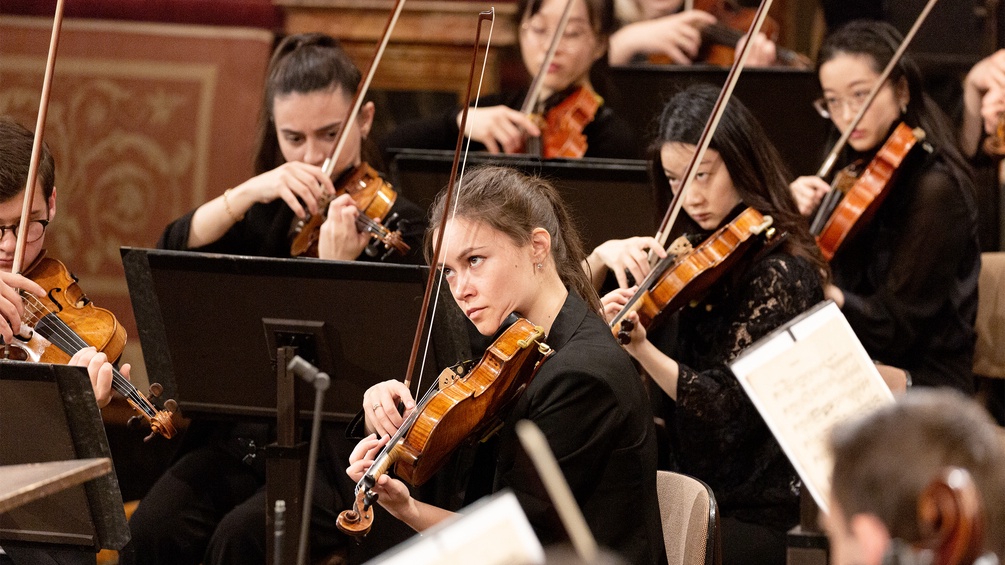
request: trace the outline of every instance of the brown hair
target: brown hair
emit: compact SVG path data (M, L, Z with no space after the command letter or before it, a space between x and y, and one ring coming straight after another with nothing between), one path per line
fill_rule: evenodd
M33 133L7 116L0 117L0 202L6 202L22 193L27 185L30 161L34 138ZM46 203L53 192L55 177L54 159L43 141L37 174Z
M559 275L564 284L586 302L596 313L601 311L600 299L581 266L585 255L579 234L557 190L547 181L510 168L495 166L481 166L465 174L460 192L455 198L457 217L482 223L506 235L517 245L527 245L531 239L531 232L538 227L547 230L551 237L551 253ZM431 259L434 233L443 223L443 201L446 195L446 189L439 193L430 209L430 221L426 236L425 247L427 262Z
M981 496L985 517L985 548L1005 556L1005 447L995 424L981 406L952 389L912 391L896 403L877 410L864 418L836 427L831 438L834 460L832 495L848 519L856 514L868 513L877 516L887 527L891 536L911 543L920 541L917 513L918 498L927 485L947 466L961 467L970 473Z
M274 169L285 162L280 150L274 127L273 104L276 97L293 93L306 94L319 91L331 91L340 87L347 99L351 100L362 78L362 74L336 40L329 36L318 33L291 35L283 39L276 48L269 63L257 136L258 148L254 163L256 175Z

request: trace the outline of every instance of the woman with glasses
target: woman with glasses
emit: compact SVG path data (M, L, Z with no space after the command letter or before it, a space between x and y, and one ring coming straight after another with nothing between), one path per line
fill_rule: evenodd
M971 371L980 256L977 235L977 211L971 173L955 142L953 131L941 110L923 91L920 72L907 55L900 60L850 136L842 163L869 162L899 123L925 130L925 142L902 164L874 218L840 247L831 262L833 280L824 293L838 304L868 351L877 361L905 369L915 384L931 386L951 386L972 394L974 386ZM856 21L844 26L826 39L818 57L818 74L824 97L815 104L819 112L844 133L899 45L903 37L889 24L873 21ZM803 214L811 214L830 187L824 179L812 176L798 178L789 186Z
M544 76L538 107L533 113L545 114L584 87L588 96L595 97L590 80L590 68L606 53L608 39L614 24L612 0L573 0L572 11L553 60ZM468 114L468 124L473 150L484 150L494 153L527 153L527 137L540 137L542 133L540 123L520 110L527 93L523 92L486 96ZM527 71L531 78L538 74L566 4L566 0L521 0L517 9L520 52ZM586 138L585 157L634 158L641 156L641 145L632 129L614 114L597 95L600 104L593 117L581 132ZM454 108L438 116L401 124L381 142L386 151L401 148L434 149L452 149L456 142L460 121L460 108Z

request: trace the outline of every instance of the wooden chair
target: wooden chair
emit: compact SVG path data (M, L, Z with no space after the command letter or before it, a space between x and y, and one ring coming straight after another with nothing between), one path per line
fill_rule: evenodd
M682 474L666 471L657 471L657 489L668 565L713 565L719 563L718 541L718 514L715 498L709 486L699 480Z

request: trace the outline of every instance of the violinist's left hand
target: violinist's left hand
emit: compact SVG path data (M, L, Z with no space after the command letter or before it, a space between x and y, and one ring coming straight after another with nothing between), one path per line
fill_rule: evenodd
M400 517L406 514L413 501L406 485L399 480L393 478L387 474L383 474L378 479L372 490L378 495L378 502L393 515ZM345 471L354 483L358 483L366 472L372 465L376 457L390 438L386 435L378 439L376 434L371 434L360 441L349 456L349 466Z
M325 259L350 261L356 259L366 246L370 239L370 234L366 232L360 232L356 226L356 218L361 213L349 194L342 194L330 203L327 217L321 226L319 235L318 250L319 258Z
M845 302L843 291L833 284L828 284L824 289L824 294L825 298L834 301L839 308L842 308Z
M93 347L87 347L78 351L70 360L68 365L86 367L98 407L102 408L110 402L111 396L111 386L113 375L113 367L105 353L99 352ZM126 364L121 367L121 374L128 379L130 375L131 366Z
M747 66L754 67L764 67L776 65L777 60L777 45L764 34L759 32L754 37L750 47L750 52L747 58ZM736 45L735 56L739 56L741 50L748 36L745 34Z

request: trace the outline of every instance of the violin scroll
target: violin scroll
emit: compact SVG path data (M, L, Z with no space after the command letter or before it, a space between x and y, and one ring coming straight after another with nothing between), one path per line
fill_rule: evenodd
M983 553L984 537L984 515L979 493L971 475L963 468L953 467L945 470L928 485L918 499L918 522L922 539L920 545L935 552L937 565L958 565L974 563Z

